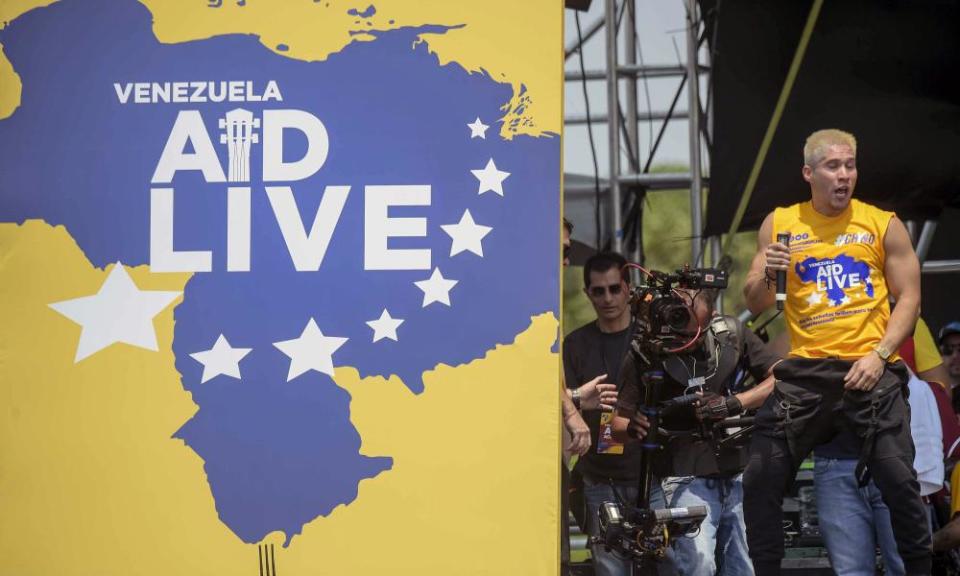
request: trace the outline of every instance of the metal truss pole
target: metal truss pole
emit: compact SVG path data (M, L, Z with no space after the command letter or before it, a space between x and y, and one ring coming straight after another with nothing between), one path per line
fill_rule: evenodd
M639 173L641 169L639 158L640 158L637 91L637 75L629 75L626 80L626 114L628 145L630 149L631 164L630 173ZM635 0L626 0L626 28L625 65L633 67L637 64L636 7ZM628 257L633 261L639 263L643 262L642 229L641 221L633 228L636 232L636 237L633 241L636 247ZM636 217L639 221L642 217L642 211L638 211Z
M634 159L639 159L638 124L637 76L631 75L626 78L626 130L630 152L629 156ZM635 0L626 0L625 47L625 65L632 67L636 65L637 59L637 41L635 25ZM637 173L641 170L638 161L630 166L631 173Z
M565 55L564 60L567 60L580 49L581 49L583 44L587 42L592 37L602 28L605 22L605 18L602 17L588 26L582 35L582 42L578 39L573 41L565 47Z
M612 234L612 250L618 253L622 253L622 237L623 235L619 178L620 170L620 142L619 101L617 73L618 64L617 43L617 5L616 0L605 0L606 59L607 79L607 95L608 137L610 197L610 223Z
M709 242L711 257L711 267L719 267L720 262L722 257L721 252L721 239L719 235L714 235L709 238ZM716 311L723 315L724 310L723 301L723 290L717 292L717 298L715 304Z
M698 43L699 21L697 17L697 0L686 0L687 10L687 36L686 34L688 80L687 84L690 162L691 177L690 196L691 220L691 265L699 265L702 249L702 240L701 236L703 228L702 207L702 190L700 122L698 59Z
M937 260L939 261L927 260L922 265L922 274L947 273L953 273L960 272L960 260Z
M926 220L923 226L918 240L916 244L916 251L918 258L922 265L925 261L938 223L934 220Z
M917 226L915 220L908 220L904 223L911 241L916 247L917 239Z

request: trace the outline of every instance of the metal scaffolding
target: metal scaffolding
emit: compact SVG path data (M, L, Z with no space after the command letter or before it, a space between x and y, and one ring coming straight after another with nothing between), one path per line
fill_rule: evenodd
M711 156L713 113L709 89L705 108L700 98L700 80L705 74L709 78L713 62L700 64L699 55L708 28L697 0L675 0L683 3L686 11L685 39L686 47L686 63L679 65L646 65L637 63L638 45L635 0L604 0L604 15L587 26L580 37L566 46L564 55L568 59L581 50L583 45L602 30L605 34L605 68L564 73L566 82L606 82L607 114L584 114L564 116L564 125L597 124L606 125L609 150L609 177L588 183L582 178L565 174L565 197L573 199L594 195L599 207L602 196L606 198L608 207L604 226L598 222L598 249L605 245L637 262L643 262L640 204L647 190L690 189L691 250L690 261L691 265L719 265L722 251L720 236L703 238L704 222L703 191L707 183L703 170L702 152L706 149L708 162ZM649 170L666 127L670 121L686 119L688 126L690 167L688 172L650 174ZM645 78L676 78L679 84L669 110L638 110L637 81ZM924 274L936 274L960 271L960 260L927 261L927 255L937 223L927 219L918 233L918 222L907 222ZM659 134L645 162L641 163L637 129L641 123L659 123ZM675 109L685 85L687 89L686 111ZM625 62L618 62L621 34ZM627 166L621 164L621 149L626 151ZM705 261L704 250L709 245L711 260ZM621 82L625 90L621 99Z
M703 40L703 25L697 0L682 0L686 10L686 63L681 65L646 65L637 63L638 45L635 24L636 19L635 0L604 0L604 15L584 29L581 37L566 45L565 55L568 59L601 30L605 33L605 68L565 73L565 82L606 82L607 114L565 115L564 125L601 124L606 126L610 176L596 184L565 179L565 193L570 199L593 194L605 197L608 205L600 244L608 243L611 249L624 254L626 245L633 247L627 256L637 261L642 260L641 211L638 206L631 208L629 204L642 202L643 196L648 190L689 189L691 202L690 212L692 236L690 262L703 264L702 260L706 239L702 238L703 220L702 192L706 182L702 167L703 142L710 142L703 130L712 124L709 105L704 113L700 95L700 76L709 73L709 66L699 63L698 53ZM689 172L649 174L649 170L668 122L685 119L688 123L690 165ZM637 81L644 78L676 78L679 85L669 110L640 112L638 104ZM659 135L646 160L641 162L638 135L640 122L659 122ZM685 85L687 89L686 110L677 110L676 106ZM711 253L714 265L718 258L718 251L711 242ZM627 163L622 162L621 150L626 150ZM625 62L618 62L621 45Z

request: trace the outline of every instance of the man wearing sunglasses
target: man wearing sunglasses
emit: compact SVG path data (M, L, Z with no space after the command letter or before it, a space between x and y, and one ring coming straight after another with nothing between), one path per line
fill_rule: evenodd
M616 383L622 360L628 349L631 335L631 318L629 304L629 284L621 272L627 261L617 253L601 252L588 259L584 267L584 289L597 315L597 319L574 331L565 338L563 348L563 362L565 377L571 400L580 407L591 432L591 448L578 461L574 471L582 477L586 514L587 531L592 536L599 535L598 509L603 501L615 501L614 489L624 498L636 499L639 464L639 450L635 446L626 447L612 439L612 409L616 402ZM603 545L594 544L592 550L594 571L597 576L617 576L630 574L630 563L605 550Z

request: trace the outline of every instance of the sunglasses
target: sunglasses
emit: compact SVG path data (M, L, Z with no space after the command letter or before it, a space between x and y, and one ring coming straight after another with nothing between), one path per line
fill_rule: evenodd
M616 296L622 293L623 289L623 285L619 283L614 285L604 286L591 286L588 290L589 295L594 298L602 298L607 293L613 296Z
M956 353L960 351L960 344L953 344L951 345L944 345L940 347L941 352L943 356L951 356Z

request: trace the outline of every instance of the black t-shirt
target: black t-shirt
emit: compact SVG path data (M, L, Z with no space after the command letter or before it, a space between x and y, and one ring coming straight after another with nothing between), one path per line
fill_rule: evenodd
M736 334L727 330L705 337L688 353L669 357L663 360L664 382L660 396L661 401L683 394L691 385L696 385L702 380L704 389L720 394L728 394L741 370L747 370L758 382L766 376L772 366L780 359L753 333L733 317L725 317L712 325L735 328ZM709 443L692 439L680 439L670 442L666 450L659 454L653 465L655 473L661 476L703 476L720 474L720 469L713 448ZM631 415L643 401L643 385L637 374L649 369L637 355L629 354L620 373L621 390L618 402L618 412ZM698 424L692 407L675 411L661 418L661 428L674 431L686 431L696 429ZM713 349L707 350L712 341Z
M565 338L563 346L563 363L566 385L572 390L603 374L607 374L606 382L618 383L623 360L628 350L632 330L628 329L614 333L603 333L594 321L572 332ZM591 432L591 447L588 453L579 458L576 469L581 473L600 480L629 481L636 480L639 475L639 446L634 443L625 445L624 454L598 454L601 410L583 410L582 414Z

